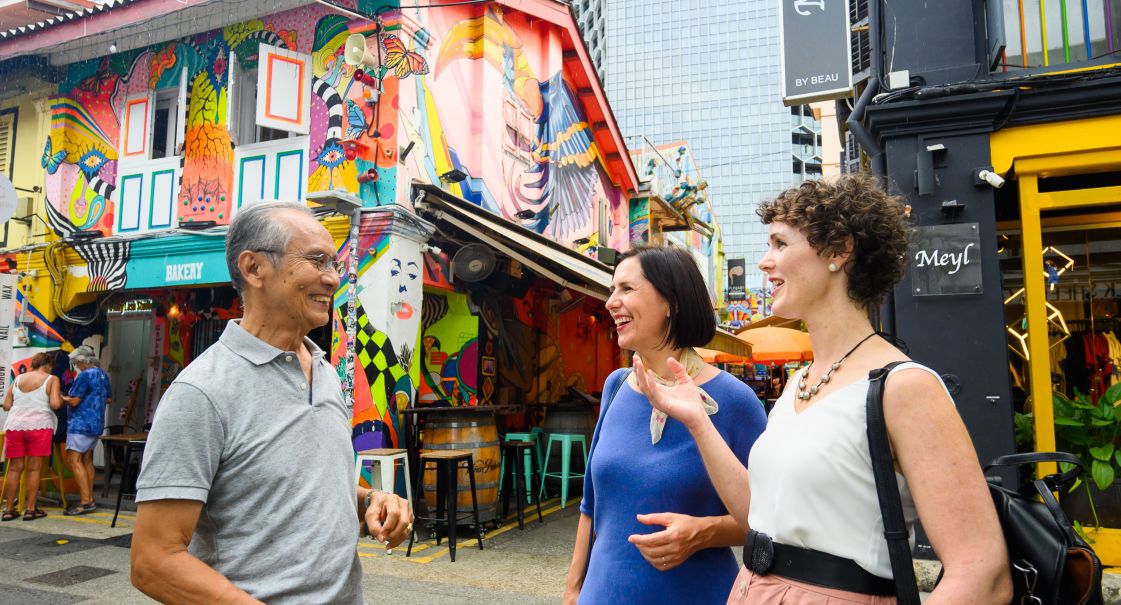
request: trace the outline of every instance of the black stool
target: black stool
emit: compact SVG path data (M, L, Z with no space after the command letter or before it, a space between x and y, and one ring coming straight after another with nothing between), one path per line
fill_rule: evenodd
M515 486L513 490L515 497L519 530L524 529L523 522L526 496L525 489L525 475L529 475L531 483L534 473L540 471L536 466L535 446L533 442L527 441L508 441L503 444L503 457L506 462L503 481L502 510L502 517L505 518L508 513L511 486ZM530 494L536 505L539 523L543 523L540 505L540 498L534 494ZM526 458L530 459L530 469L524 468Z
M474 469L473 451L468 450L433 450L420 453L420 470L414 492L418 502L423 498L423 474L430 468L428 464L433 464L436 475L436 509L435 516L425 517L421 516L415 517L414 522L429 521L436 523L436 544L440 544L440 524L444 524L447 529L448 543L451 561L455 562L457 524L460 518L457 508L459 472L462 465L467 472L470 482L470 490L472 502L472 515L478 534L478 546L481 551L483 547L482 539L483 531L479 520ZM416 533L415 523L410 536L406 556L410 556Z
M117 497L114 515L111 525L114 529L119 514L122 498L125 495L135 498L137 492L135 484L139 471L140 461L137 462L135 472L133 468L132 461L134 455L139 455L142 461L145 445L145 441L129 441L125 447L122 467L121 482Z

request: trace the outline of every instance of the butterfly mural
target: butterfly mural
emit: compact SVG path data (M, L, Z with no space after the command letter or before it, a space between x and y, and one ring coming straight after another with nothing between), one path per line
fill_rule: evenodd
M360 106L351 99L346 99L347 115L347 120L346 139L358 139L366 131L367 125L365 115Z
M65 159L67 154L65 150L60 150L56 152L52 152L52 140L48 137L46 141L44 152L41 159L41 164L43 168L47 170L48 174L54 175L61 164Z
M426 59L418 53L407 50L403 42L396 36L388 34L382 37L382 45L385 53L384 66L388 69L393 71L398 78L402 79L410 75L425 75L429 73L429 69Z

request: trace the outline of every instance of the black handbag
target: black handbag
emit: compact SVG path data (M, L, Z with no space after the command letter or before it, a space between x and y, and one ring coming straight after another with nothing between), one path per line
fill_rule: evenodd
M1102 564L1092 549L1074 530L1071 522L1054 497L1053 492L1065 492L1083 472L1082 462L1076 455L1063 452L1040 452L1008 455L996 458L985 469L986 473L995 467L1058 462L1073 464L1073 468L1065 473L1054 473L1022 485L1018 491L1001 487L999 478L989 478L989 486L1008 547L1016 602L1067 605L1100 605L1104 602L1101 589Z
M1094 552L1075 532L1069 519L1059 506L1052 493L1067 488L1082 472L1082 462L1072 454L1059 451L1008 455L997 458L984 468L1053 462L1071 463L1075 467L1065 473L1055 473L1026 484L1016 491L1001 487L999 478L987 478L1007 545L1014 591L1014 603L1029 605L1102 605L1103 599L1101 589L1102 571L1100 561ZM920 605L914 574L913 565L883 413L883 393L887 375L900 361L869 372L869 389L867 399L867 428L871 458L889 549L899 605Z

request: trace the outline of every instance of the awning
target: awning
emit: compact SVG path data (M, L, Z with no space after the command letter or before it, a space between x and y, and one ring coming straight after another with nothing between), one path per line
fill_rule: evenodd
M603 301L609 297L612 273L608 266L594 259L587 257L548 238L516 224L434 186L414 183L412 187L423 194L415 202L417 212L437 224L444 222L515 259L542 276L562 286ZM742 357L750 356L751 348L749 344L731 333L718 328L715 338L705 347L716 351Z
M733 334L718 327L714 338L707 344L705 348L710 349L718 353L723 353L739 357L751 357L751 344Z
M751 358L726 353L705 348L697 347L696 351L706 363L718 363L741 364L751 363Z
M528 267L541 276L562 286L603 301L609 297L612 275L610 268L604 264L561 245L548 238L516 224L433 186L414 183L414 188L422 194L416 201L416 211L438 224L444 222L490 246Z

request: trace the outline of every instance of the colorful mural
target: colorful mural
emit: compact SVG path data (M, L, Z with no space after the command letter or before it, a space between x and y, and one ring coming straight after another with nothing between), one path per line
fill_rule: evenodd
M598 236L601 198L608 202L610 238L602 244L626 249L629 238L622 220L627 209L618 190L609 183L587 119L563 71L561 30L528 25L526 16L493 3L482 6L450 6L420 14L418 23L402 18L400 36L418 66L423 61L432 66L429 74L422 71L407 72L413 81L399 88L400 137L411 145L402 179L441 184L441 176L457 169L466 176L461 182L448 184L452 192L503 217L574 248ZM385 77L387 83L398 77L399 69ZM403 192L399 190L399 202L406 203Z
M771 315L772 296L769 290L748 288L746 300L738 301L727 301L727 309L729 320L727 325L732 328L738 328L753 322L761 320Z
M387 212L364 214L359 231L357 277L357 320L353 423L354 446L359 449L397 446L401 429L399 412L412 404L420 374L415 353L421 324L422 288L423 275L420 242L394 228L392 216ZM345 371L347 287L344 280L335 296L335 323L333 327L332 361L341 374ZM338 257L349 262L349 237L338 244Z
M400 79L425 70L401 67L415 57L402 51L403 42L388 34L379 43L393 78L366 75L342 61L343 43L352 31L372 28L372 24L352 21L312 5L166 43L68 66L57 96L51 100L51 130L45 144L41 163L47 173L46 195L59 231L96 230L106 235L120 231L175 226L172 220L228 222L241 200L238 182L250 178L238 150L248 143L239 141L235 133L247 131L240 123L255 116L242 114L240 95L271 94L271 90L258 90L255 76L236 83L237 100L230 97L230 74L252 74L258 69L262 45L309 58L311 114L306 139L292 138L292 144L306 152L306 174L296 180L308 191L336 188L358 191L374 206L392 203L396 187L396 89ZM159 196L175 192L173 208L122 207L132 190L145 202L144 190ZM175 125L176 116L166 108L179 109L183 124Z

